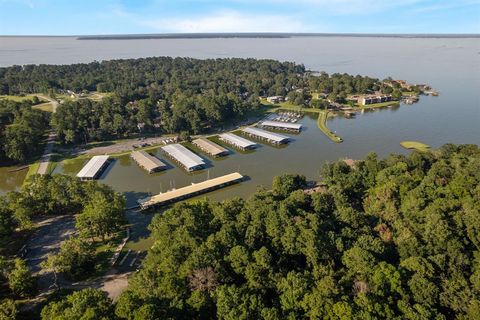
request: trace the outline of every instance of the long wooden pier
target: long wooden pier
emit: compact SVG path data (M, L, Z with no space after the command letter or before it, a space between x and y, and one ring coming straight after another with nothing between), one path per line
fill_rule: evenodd
M154 196L143 199L139 199L138 202L141 209L144 210L154 206L160 206L178 201L217 189L240 182L244 177L240 173L236 172L208 180L198 183L192 183L192 185L162 193L160 193Z

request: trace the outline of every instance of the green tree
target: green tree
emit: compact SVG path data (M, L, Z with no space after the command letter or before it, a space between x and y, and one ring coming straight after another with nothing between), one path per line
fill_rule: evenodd
M14 294L18 296L24 297L28 296L32 294L35 288L36 279L35 279L25 263L25 261L19 258L14 259L12 268L8 271L7 278L8 285Z
M82 320L103 320L114 319L112 303L110 299L100 290L90 288L74 292L62 300L50 303L42 309L41 316L41 320L57 320L61 319Z
M125 222L125 219L123 214L125 209L125 199L120 195L115 193L111 197L99 192L97 192L91 196L91 200L85 207L83 211L76 219L76 227L82 236L89 237L101 237L103 241L108 236L110 236L119 231Z
M46 269L66 274L70 279L79 280L88 277L94 271L95 267L96 257L95 250L92 245L85 240L78 238L70 238L61 244L59 252L54 256L49 257L44 265Z
M287 197L291 193L296 190L304 188L306 185L306 181L305 177L301 175L289 174L283 174L283 175L275 177L272 184L272 190L275 195L282 197Z
M18 317L19 311L16 304L14 300L10 299L3 299L0 303L0 320L14 320L18 319Z

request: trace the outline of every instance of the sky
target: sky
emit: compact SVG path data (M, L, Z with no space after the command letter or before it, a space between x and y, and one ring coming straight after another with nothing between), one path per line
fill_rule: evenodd
M116 34L179 33L240 32L357 33L480 33L480 0L146 0L142 1L126 0L0 0L0 35L83 35Z

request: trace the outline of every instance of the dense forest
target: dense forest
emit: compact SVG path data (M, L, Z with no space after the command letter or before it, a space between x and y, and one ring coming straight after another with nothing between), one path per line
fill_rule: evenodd
M138 133L152 132L159 133L177 133L184 131L196 134L225 126L248 116L261 108L259 96L285 95L294 104L314 107L318 105L310 95L310 91L320 91L333 100L343 101L348 94L372 92L381 89L378 79L344 74L323 74L315 75L305 70L305 66L287 62L280 62L272 60L242 59L206 59L156 57L150 58L105 61L86 64L60 65L31 65L0 68L0 94L14 94L42 92L52 94L72 91L77 93L94 91L110 93L109 97L99 102L82 99L75 101L68 101L60 106L54 116L53 122L62 143L84 143L94 140L112 139Z
M42 319L85 319L85 315L96 315L98 319L389 319L480 319L480 150L474 145L446 145L438 150L423 153L414 152L408 156L393 155L381 161L373 153L349 166L342 161L325 165L321 171L324 186L311 193L304 190L306 184L304 176L284 175L274 178L272 191L260 189L247 200L233 199L218 203L202 200L177 204L161 215L156 215L150 226L154 243L140 271L131 278L128 289L114 305L101 291L91 289L83 290L47 305L42 312Z
M49 256L41 266L45 271L54 273L61 277L75 281L89 278L104 261L100 260L101 253L96 251L96 247L106 244L111 237L124 229L125 220L124 216L125 202L124 196L115 192L109 187L95 182L83 182L74 177L62 175L56 175L52 177L47 175L37 175L32 177L22 186L21 190L9 193L5 196L0 197L0 320L17 319L19 309L15 300L33 298L37 293L36 280L29 269L25 260L18 256L10 244L21 239L23 234L33 230L35 226L33 221L41 216L64 215L75 215L75 235L61 244L60 249L56 254Z
M7 100L0 100L0 162L7 160L19 162L24 162L41 151L45 132L49 128L50 114L40 110L32 109L33 101L27 100L23 102L18 102Z

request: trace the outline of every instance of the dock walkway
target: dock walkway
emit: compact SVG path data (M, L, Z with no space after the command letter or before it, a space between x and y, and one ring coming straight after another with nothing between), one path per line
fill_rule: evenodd
M240 173L236 172L208 180L198 183L194 183L191 185L178 189L176 189L143 199L139 199L138 202L142 210L155 206L159 206L174 202L223 187L229 185L240 182L244 177Z

